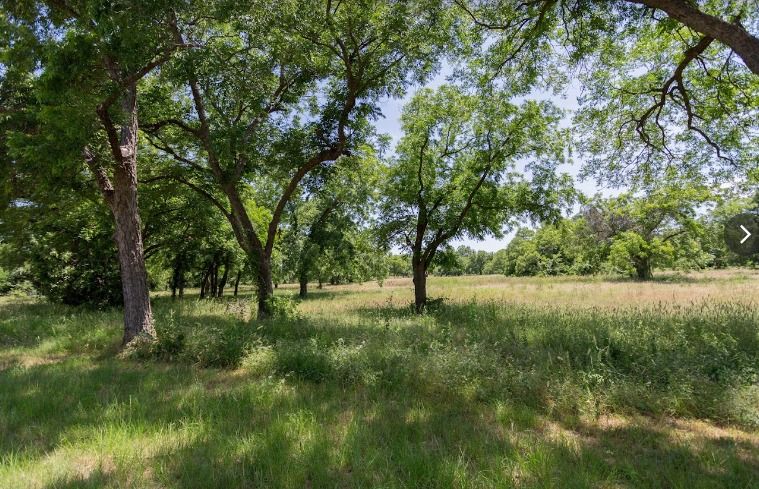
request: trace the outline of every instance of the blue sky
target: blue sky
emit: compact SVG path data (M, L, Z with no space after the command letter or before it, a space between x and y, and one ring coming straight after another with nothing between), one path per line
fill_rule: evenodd
M381 106L384 117L377 121L376 126L379 131L390 135L393 139L393 145L397 142L401 136L400 117L403 105L410 99L419 87L410 90L404 99L386 99ZM525 98L540 100L549 100L567 112L563 124L569 127L573 113L578 107L577 97L580 93L579 83L571 83L563 96L556 96L547 92L536 92ZM592 195L598 192L609 194L609 190L599 188L594 181L579 181L577 177L583 160L576 158L568 164L561 166L560 171L568 173L575 178L576 186L587 195ZM514 234L513 231L500 239L490 237L482 241L472 240L460 240L453 243L454 247L463 244L478 250L494 251L504 248L508 243ZM446 82L446 78L452 71L445 66L440 74L430 81L426 87L436 87Z

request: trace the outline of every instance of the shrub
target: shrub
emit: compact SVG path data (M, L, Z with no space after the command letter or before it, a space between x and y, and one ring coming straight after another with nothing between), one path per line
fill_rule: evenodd
M291 298L279 296L271 296L267 301L272 318L289 320L296 319L300 319L301 317L297 310L298 302Z

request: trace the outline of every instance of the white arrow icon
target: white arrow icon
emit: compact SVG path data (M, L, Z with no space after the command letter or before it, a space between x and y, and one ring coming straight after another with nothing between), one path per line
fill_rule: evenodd
M740 225L740 227L746 234L746 235L740 242L740 244L742 244L746 242L752 234L742 225Z

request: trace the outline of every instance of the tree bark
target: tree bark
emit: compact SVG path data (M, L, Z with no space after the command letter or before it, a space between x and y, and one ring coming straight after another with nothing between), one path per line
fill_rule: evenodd
M258 263L257 289L258 301L258 311L257 316L259 320L266 319L271 317L270 299L273 295L273 287L271 261L269 256L264 255L259 258Z
M703 12L693 3L682 0L627 0L633 3L643 4L649 7L664 11L667 15L688 27L706 36L716 39L730 48L743 60L746 65L754 74L759 75L759 38L752 35L739 24L729 22Z
M300 274L299 279L299 297L304 300L307 296L308 290L308 278L307 274L304 269Z
M124 333L121 345L126 345L139 334L154 338L156 337L150 301L142 237L142 228L138 210L137 185L137 146L138 130L137 107L137 89L136 82L126 86L121 104L123 121L118 134L108 111L108 106L99 106L97 112L105 129L114 162L113 183L109 178L104 168L97 163L95 154L85 148L85 158L88 165L93 172L102 194L114 218L115 226L114 238L118 251L124 307Z
M641 258L635 260L635 266L636 272L638 279L643 280L649 280L653 277L651 264L649 259L645 258Z
M238 295L239 285L241 277L241 273L238 270L234 284L234 297L237 297Z
M425 308L427 300L427 292L426 288L427 278L427 268L423 258L415 256L412 260L413 278L415 297L415 310L417 314L421 314Z

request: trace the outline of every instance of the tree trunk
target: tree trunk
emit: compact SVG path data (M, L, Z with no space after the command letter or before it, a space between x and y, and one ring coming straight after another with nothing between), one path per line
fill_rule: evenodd
M203 273L201 281L200 296L201 299L205 298L206 292L208 285L208 281L209 275L208 270L207 270L203 272Z
M216 297L217 293L218 270L218 266L216 262L216 257L214 257L212 262L210 266L209 274L210 278L210 294L209 294L211 298Z
M126 345L138 335L143 334L155 339L155 332L150 302L146 268L143 253L140 221L137 208L137 198L136 177L118 174L122 172L117 169L115 181L126 180L132 180L134 185L114 193L114 215L116 223L115 239L117 243L120 267L124 305L124 332L122 344ZM121 186L116 182L116 188Z
M305 271L301 271L299 278L299 297L304 300L307 296L308 290L308 277Z
M172 295L171 293L172 300L176 299L180 281L181 273L181 263L180 258L178 255L175 259L172 276L171 287Z
M257 316L259 320L271 317L270 299L273 295L272 271L271 266L271 257L264 255L257 257L258 259L257 289L258 301L258 314Z
M155 332L150 301L138 206L137 181L137 140L138 130L136 85L131 85L122 100L122 108L125 119L121 127L120 138L117 142L114 135L111 139L111 145L115 160L112 186L107 180L104 170L96 176L102 191L114 217L115 225L114 239L117 245L121 276L124 307L124 333L122 342L124 346L140 334L155 339ZM108 121L109 134L115 135L109 118L103 114L104 120Z
M179 293L179 298L182 299L184 295L185 275L185 269L184 271L185 263L185 259L184 255L180 255L179 260L178 272L177 279L177 283L176 285L178 289Z
M227 256L224 266L225 266L223 274L219 282L218 286L217 297L222 297L224 288L225 288L229 273L230 265L230 260Z
M238 270L234 284L234 297L237 297L238 295L239 285L241 277L241 273Z
M415 297L415 310L418 315L423 312L425 308L427 299L426 283L427 277L427 270L423 259L421 257L412 259L413 278Z
M652 277L652 269L651 264L649 259L643 258L635 261L635 266L636 272L638 279L643 280L650 280Z

